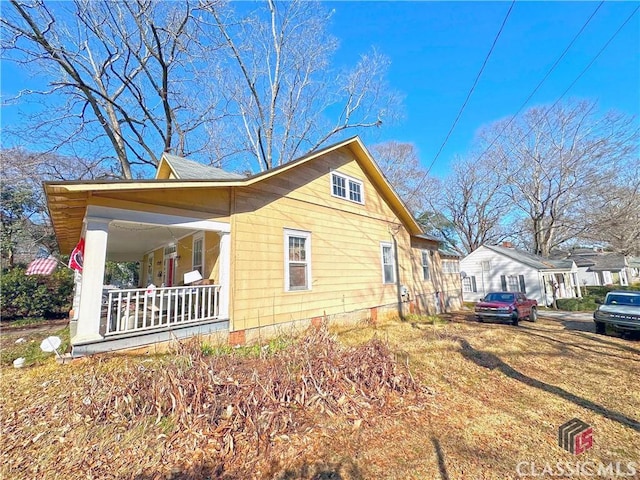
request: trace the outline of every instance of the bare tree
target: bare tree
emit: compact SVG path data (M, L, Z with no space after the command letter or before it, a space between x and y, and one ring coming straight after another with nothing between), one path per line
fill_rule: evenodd
M627 255L640 255L640 175L630 175L630 184L626 186L612 187L601 192L598 196L599 202L592 205L588 214L591 221L583 238L587 240L596 241L607 246L611 250Z
M425 210L426 206L422 195L413 194L420 185L426 173L425 169L420 164L417 150L413 144L391 141L370 146L371 154L389 182L413 214L417 215Z
M52 139L54 149L66 145L78 148L79 144L87 151L101 139L106 138L110 146L111 158L115 158L114 174L132 179L132 164L155 165L162 151L187 152L187 135L209 120L210 104L201 109L197 101L192 51L197 38L197 28L189 2L158 2L150 0L138 0L131 2L105 2L82 0L66 3L48 4L41 0L26 2L11 0L12 9L5 8L1 20L3 54L25 66L35 65L48 76L48 88L44 90L24 89L19 96L36 95L45 101L45 106L30 121L30 135L37 134L41 140Z
M53 149L80 149L86 158L103 154L107 144L114 174L128 179L146 172L144 166L154 166L163 150L183 155L209 156L208 163L236 162L237 169L265 170L286 162L352 130L380 126L383 121L393 119L401 100L383 81L389 61L375 52L364 56L352 71L339 72L331 68L330 59L339 44L326 32L331 15L317 2L299 1L228 5L224 0L191 2L77 0L73 2L11 1L12 8L1 17L3 57L26 66L35 64L48 80L47 89L24 89L15 101L37 98L43 103L27 121L31 135L36 127L40 147L45 142ZM12 132L23 143L29 141L24 124ZM96 154L92 147L104 149Z
M508 190L511 205L515 208L514 215L526 217L533 243L531 251L547 257L552 249L587 232L593 216L593 206L599 204L598 193L616 187L638 157L638 127L633 118L613 113L599 115L595 103L583 101L550 107L534 107L510 124L503 122L492 125L484 134L485 138L496 138L495 131L503 132L486 153L497 160L497 171Z
M212 35L220 35L227 46L227 56L221 74L221 91L225 96L231 116L226 128L218 132L222 137L239 139L244 150L250 153L262 171L285 163L346 132L380 126L383 121L392 119L400 103L399 96L389 89L384 80L389 61L376 52L363 56L352 71L337 72L330 68L331 57L337 48L337 40L326 32L331 15L317 2L297 0L282 2L268 0L247 16L242 17L215 4L203 3L202 8L212 15L214 28L209 30Z
M510 209L500 176L496 171L491 159L478 162L474 159L463 159L459 158L454 161L451 174L443 179L432 179L423 193L432 211L449 220L443 223L438 215L429 217L439 220L433 226L438 229L444 238L450 237L454 231L458 241L453 238L447 238L448 242L462 255L466 255L485 243L494 244L500 242L509 235L502 226Z

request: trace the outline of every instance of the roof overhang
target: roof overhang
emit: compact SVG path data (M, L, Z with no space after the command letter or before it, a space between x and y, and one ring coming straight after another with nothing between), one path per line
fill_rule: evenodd
M92 196L102 192L117 195L118 192L126 192L162 189L247 187L285 173L301 165L328 153L343 148L349 148L362 168L412 236L424 234L421 227L389 183L363 144L357 136L316 151L279 167L242 179L216 180L188 180L174 179L162 180L154 179L148 180L90 181L43 182L43 187L46 195L49 212L61 252L66 253L71 251L81 236L84 217Z

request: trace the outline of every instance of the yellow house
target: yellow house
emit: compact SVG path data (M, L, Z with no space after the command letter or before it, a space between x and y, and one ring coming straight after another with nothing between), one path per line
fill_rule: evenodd
M247 178L165 153L152 180L73 182L49 182L44 184L50 213L61 252L68 253L84 238L83 274L77 274L72 323L73 355L78 355L144 345L200 334L221 332L233 345L293 324L314 322L321 318L353 320L377 317L380 313L433 313L461 307L461 288L457 257L439 250L438 240L425 234L378 168L357 136L310 154L278 168ZM138 288L103 290L105 260L140 262L140 284Z

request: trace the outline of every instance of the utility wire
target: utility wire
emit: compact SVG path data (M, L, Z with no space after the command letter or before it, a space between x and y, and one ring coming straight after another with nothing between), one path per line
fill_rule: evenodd
M534 89L524 101L516 112L496 136L486 149L477 157L476 161L479 161L491 148L504 132L511 124L515 120L517 116L531 99L554 70L585 29L590 22L604 3L604 0L602 0L571 41Z
M562 99L580 79L595 62L604 51L625 26L638 11L640 8L639 4L631 13L592 59L558 98L551 107L548 108L546 112L537 122L532 125L526 133L514 143L518 144L524 140L541 122L547 118L548 113L554 109ZM513 152L512 148L508 149Z
M479 80L490 57L499 38L515 4L515 0L513 0L498 31L479 71L470 90L469 91L455 119L444 140L426 172L425 177L426 177L440 155L449 139L463 112Z
M547 111L548 113L557 105L593 64L636 13L640 8L638 5L631 13L607 41L592 59ZM410 200L418 193L427 177L434 162L432 162L429 168L426 172L416 188L413 191L409 197ZM521 137L520 137L516 143L518 143L525 139L540 122L545 119L547 114L545 114L540 120L530 127L528 131ZM587 21L588 23L604 2L602 2ZM502 131L494 140L491 144L495 143L502 133ZM568 49L575 40L575 37L569 46L562 55L564 55ZM488 148L477 158L479 159L485 154ZM586 27L586 23L576 37L580 34L581 31ZM545 77L547 77L550 72L549 71ZM535 93L535 89L534 91L531 96ZM540 83L536 89L539 88Z

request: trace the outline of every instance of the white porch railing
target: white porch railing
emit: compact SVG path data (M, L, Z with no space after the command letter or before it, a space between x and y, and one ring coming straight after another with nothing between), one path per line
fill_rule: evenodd
M160 287L150 290L144 289L121 289L108 291L107 297L103 305L103 319L106 315L105 336L127 333L152 331L174 326L175 327L204 320L215 319L219 317L219 297L220 285L202 285L198 286Z

